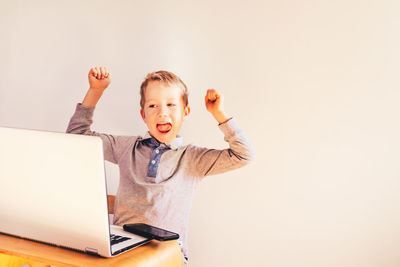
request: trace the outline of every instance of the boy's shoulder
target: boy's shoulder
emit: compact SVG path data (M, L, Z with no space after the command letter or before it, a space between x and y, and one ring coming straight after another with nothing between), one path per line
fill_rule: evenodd
M214 150L209 148L200 146L192 143L182 146L188 153L188 154L195 155L199 153L204 153L205 151Z
M127 135L109 134L104 134L104 135L115 150L121 152L131 147L135 147L137 143L144 139L143 138L143 137L139 135Z

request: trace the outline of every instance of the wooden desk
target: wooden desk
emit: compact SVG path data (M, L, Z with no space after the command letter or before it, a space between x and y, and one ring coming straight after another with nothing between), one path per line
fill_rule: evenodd
M136 266L147 267L154 266L173 267L182 266L182 258L179 245L176 240L172 241L162 242L154 241L113 258L104 258L90 255L67 249L52 246L11 236L0 234L0 266L20 267L28 264L32 267L56 266L57 267L83 266L87 267L94 266Z

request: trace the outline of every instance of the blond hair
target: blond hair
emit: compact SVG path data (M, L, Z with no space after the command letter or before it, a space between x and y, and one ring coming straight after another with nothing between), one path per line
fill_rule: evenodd
M185 84L178 76L171 72L167 71L159 70L161 71L152 72L146 75L146 76L140 87L140 105L142 109L144 109L145 97L145 90L149 82L154 81L159 81L165 84L178 86L182 91L182 94L181 94L183 102L185 107L188 106L188 90L186 85Z

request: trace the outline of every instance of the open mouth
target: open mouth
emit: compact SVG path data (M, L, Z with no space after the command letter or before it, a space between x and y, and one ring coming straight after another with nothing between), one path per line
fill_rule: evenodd
M164 134L169 132L172 128L172 124L170 123L164 123L162 124L157 124L157 127L158 131Z

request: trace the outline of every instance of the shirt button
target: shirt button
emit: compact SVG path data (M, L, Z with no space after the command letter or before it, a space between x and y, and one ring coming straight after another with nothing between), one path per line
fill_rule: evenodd
M157 149L155 151L157 155L159 152L159 150Z
M157 161L153 160L150 162L154 165L156 162Z

